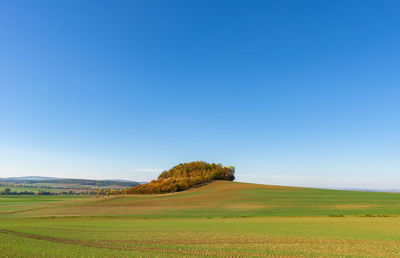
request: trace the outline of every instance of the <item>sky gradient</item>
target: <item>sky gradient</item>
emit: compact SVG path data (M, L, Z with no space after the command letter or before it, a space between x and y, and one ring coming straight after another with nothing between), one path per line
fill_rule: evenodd
M235 166L238 181L285 185L337 187L400 188L400 21L398 1L204 1L45 1L1 1L0 6L0 177L37 175L46 176L110 179L116 178L148 181L164 170L182 162L201 160Z

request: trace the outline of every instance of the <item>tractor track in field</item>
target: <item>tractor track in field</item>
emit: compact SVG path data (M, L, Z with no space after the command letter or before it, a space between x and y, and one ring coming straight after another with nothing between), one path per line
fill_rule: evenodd
M204 250L182 249L174 249L150 247L121 247L105 245L97 243L89 242L85 242L80 240L66 239L36 235L28 233L19 232L0 228L0 233L10 235L33 239L40 240L48 241L58 243L89 247L102 248L109 249L129 251L135 251L152 252L170 254L176 254L196 256L206 256L229 257L283 257L288 257L286 256L281 256L265 254L258 254L235 252L216 251Z
M11 211L0 212L0 215L3 215L14 214L26 212L38 210L43 209L50 208L52 207L40 207L38 208L34 208L26 209Z

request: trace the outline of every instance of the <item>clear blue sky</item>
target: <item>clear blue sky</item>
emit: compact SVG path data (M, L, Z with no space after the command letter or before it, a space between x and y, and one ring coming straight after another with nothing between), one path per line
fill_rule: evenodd
M139 180L149 180L157 175L160 169L167 169L178 163L199 160L236 166L238 181L301 186L400 187L400 3L396 1L187 1L52 1L10 1L0 2L0 177L33 175L90 178L119 178Z

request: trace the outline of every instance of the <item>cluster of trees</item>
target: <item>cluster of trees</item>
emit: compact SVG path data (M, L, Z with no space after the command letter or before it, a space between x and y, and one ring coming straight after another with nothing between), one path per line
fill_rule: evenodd
M167 171L162 172L159 176L157 180L154 180L147 184L140 185L120 191L125 194L143 194L166 193L181 191L215 180L228 180L233 181L234 179L235 168L232 166L226 167L220 164L210 163L199 161L180 164Z
M47 191L40 190L33 192L35 191L26 191L28 190L20 191L14 191L7 187L0 191L0 195L101 195L105 196L116 195L125 194L125 190L115 189L96 189L88 191L61 191L63 192Z
M52 195L55 193L44 191L39 190L38 192L26 191L13 191L9 188L4 188L0 193L0 195Z
M56 192L52 192L40 191L35 194L39 195L107 195L105 196L120 194L124 193L120 191L122 191L123 190L115 189L92 189L94 190L80 191L68 191Z
M72 192L52 192L40 190L36 192L30 191L13 191L9 188L4 188L1 192L0 190L0 195L68 195L75 194L77 193L70 191Z
M39 190L36 194L37 195L96 195L97 193L97 191L69 191L55 192L53 191L51 192Z
M30 191L23 191L19 192L13 191L9 188L4 188L1 192L0 190L0 195L35 195L35 193Z
M125 194L125 190L119 189L98 189L96 192L97 195L101 195L105 196L116 195Z
M0 190L0 195L95 195L99 194L106 195L111 195L106 193L108 192L106 191L111 191L114 195L113 191L115 190L108 190L103 192L103 190L83 191L82 191L77 192L73 191L54 192L39 190L35 192L31 191L24 190L26 191L13 191L9 188L4 188L1 192ZM119 195L120 194L120 190L117 190Z

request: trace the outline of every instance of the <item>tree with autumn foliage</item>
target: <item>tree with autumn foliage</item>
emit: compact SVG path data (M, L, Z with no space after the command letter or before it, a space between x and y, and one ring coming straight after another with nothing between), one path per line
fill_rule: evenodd
M235 168L232 166L226 167L221 164L209 163L202 161L194 161L196 162L182 163L166 171L163 171L156 180L154 180L149 183L132 187L124 190L124 193L129 194L150 194L167 193L181 191L215 180L228 180L233 181L235 178Z

